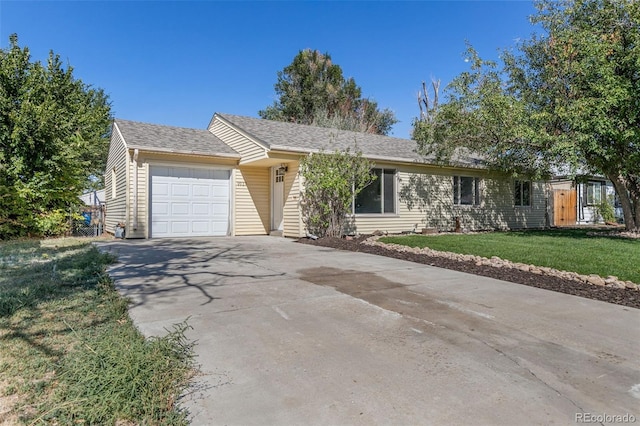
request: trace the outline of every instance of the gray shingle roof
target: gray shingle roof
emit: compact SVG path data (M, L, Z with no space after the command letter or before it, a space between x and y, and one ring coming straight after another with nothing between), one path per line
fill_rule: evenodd
M128 120L116 119L115 123L122 134L129 148L133 148L176 153L190 153L204 155L232 157L241 157L238 153L206 129L192 129L137 122Z
M350 148L360 150L364 156L371 159L427 163L434 163L434 158L429 158L419 155L416 151L417 143L413 140L342 130L268 120L222 113L215 114L264 144L272 150L281 150L301 152L313 152L321 150L328 152ZM452 164L478 167L479 163L476 158L464 157L453 158Z

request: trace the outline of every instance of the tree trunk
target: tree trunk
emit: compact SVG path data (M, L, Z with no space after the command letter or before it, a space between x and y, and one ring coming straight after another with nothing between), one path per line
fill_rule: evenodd
M635 209L635 228L634 232L640 232L640 200L636 199L635 201L634 199Z
M635 232L640 232L640 181L637 175L634 175L627 178L629 183L627 186L629 191L632 207L634 211L635 223Z
M613 184L617 193L622 207L626 231L637 232L640 226L640 210L637 202L633 203L632 202L629 192L625 184L625 179L619 175L612 174L608 176Z

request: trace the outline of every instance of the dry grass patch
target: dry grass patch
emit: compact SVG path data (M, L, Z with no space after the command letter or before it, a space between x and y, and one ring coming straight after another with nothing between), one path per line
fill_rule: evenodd
M186 424L186 413L179 410L175 400L187 385L193 366L193 353L191 345L183 336L188 325L180 324L164 338L148 340L135 329L128 316L127 301L118 295L105 271L105 266L114 261L112 255L101 253L85 239L0 242L0 396L2 423L49 424L87 423L92 424Z

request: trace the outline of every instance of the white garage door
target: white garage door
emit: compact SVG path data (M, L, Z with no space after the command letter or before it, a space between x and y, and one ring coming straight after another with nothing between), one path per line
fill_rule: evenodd
M160 166L152 166L150 174L151 182L151 237L225 236L229 234L230 170Z

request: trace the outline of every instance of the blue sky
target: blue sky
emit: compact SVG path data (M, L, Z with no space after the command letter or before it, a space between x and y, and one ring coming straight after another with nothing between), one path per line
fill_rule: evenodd
M340 65L346 77L353 77L365 95L377 101L380 107L392 109L400 121L393 129L393 136L410 138L411 122L418 113L416 95L423 80L440 79L443 87L467 67L463 55L466 39L486 58L497 59L498 49L513 47L518 39L529 38L533 30L528 17L536 11L531 1L388 1L321 2L105 1L0 1L0 47L7 48L9 34L17 33L20 45L29 47L33 60L45 60L51 49L74 68L74 76L105 91L110 97L114 115L119 118L184 127L205 128L214 111L252 116L275 100L274 86L278 72L290 63L299 50L310 48L329 53L336 64Z

